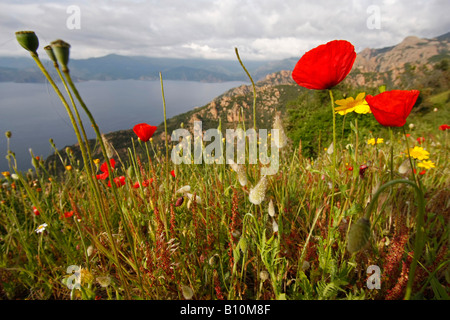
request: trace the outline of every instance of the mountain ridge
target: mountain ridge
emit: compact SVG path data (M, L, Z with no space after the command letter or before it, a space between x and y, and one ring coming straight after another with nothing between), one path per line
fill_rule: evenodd
M381 85L385 85L389 88L406 89L418 88L422 90L420 101L423 106L418 108L424 110L428 109L427 101L430 91L436 92L448 90L448 64L450 48L449 43L449 32L439 37L431 39L423 39L415 37L408 37L395 46L379 49L364 49L357 56L353 69L340 86L344 88L356 87L367 92L374 91ZM243 120L248 126L252 120L252 113L253 91L251 85L242 85L227 91L215 98L205 105L171 118L167 119L168 132L183 127L191 130L195 121L202 121L204 129L211 128L217 128L220 122L223 129L236 127ZM268 73L256 83L257 103L258 113L257 128L270 128L274 117L276 113L286 115L286 106L290 100L300 95L305 89L296 85L291 76L291 71L298 60L292 58L277 62L272 62L270 68L275 68L280 65L291 65L291 69ZM130 138L135 136L132 129L104 134L119 154L126 156ZM165 140L164 127L162 122L154 135L154 143L161 143ZM102 157L98 149L95 153L95 157ZM438 78L433 73L440 73Z

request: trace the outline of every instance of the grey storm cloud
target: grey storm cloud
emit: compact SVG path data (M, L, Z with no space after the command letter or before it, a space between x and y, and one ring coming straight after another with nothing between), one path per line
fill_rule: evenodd
M14 32L20 30L32 30L36 32L43 46L56 39L63 39L72 45L71 55L75 58L86 58L111 54L190 58L209 58L234 59L234 47L238 47L242 57L248 60L257 59L275 60L297 56L310 48L334 39L345 39L352 42L358 52L366 47L377 48L393 45L412 35L429 38L448 32L450 28L450 21L446 16L450 9L450 2L446 0L379 1L359 0L327 0L305 1L285 0L281 1L269 0L190 0L108 1L104 0L92 1L21 1L3 0L0 5L0 56L23 54L14 39ZM79 10L79 28L70 28L70 23L74 21L73 11L67 10L71 5ZM374 28L373 20L380 24Z

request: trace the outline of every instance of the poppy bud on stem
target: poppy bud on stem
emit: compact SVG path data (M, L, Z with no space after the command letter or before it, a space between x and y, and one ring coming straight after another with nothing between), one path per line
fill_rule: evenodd
M57 59L53 51L51 46L49 45L48 45L44 47L44 49L51 61L53 61L55 69L56 68L58 67Z
M62 71L66 73L68 70L67 66L69 62L70 44L58 39L59 40L52 41L50 45L53 51L55 57L58 62L62 67Z
M33 55L38 56L37 51L37 50L39 46L39 42L38 38L34 32L35 31L17 31L15 34L17 40L19 44Z
M354 224L352 226L349 233L348 238L347 248L350 253L356 252L362 249L366 244L370 236L370 222L366 217L361 218Z

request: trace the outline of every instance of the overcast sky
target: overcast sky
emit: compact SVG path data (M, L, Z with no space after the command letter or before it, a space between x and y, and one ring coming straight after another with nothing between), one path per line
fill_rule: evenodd
M71 44L71 57L76 59L102 56L108 54L137 55L160 57L224 59L235 59L234 47L238 47L243 60L276 60L299 56L313 47L334 39L344 39L353 43L357 52L367 47L378 48L394 45L411 35L428 38L434 37L450 31L450 0L412 0L408 1L390 0L315 0L311 1L293 0L144 0L125 1L119 0L97 0L93 1L73 0L46 1L32 0L0 0L0 56L26 56L15 40L14 31L33 30L39 36L41 53L44 46L57 39L62 39Z

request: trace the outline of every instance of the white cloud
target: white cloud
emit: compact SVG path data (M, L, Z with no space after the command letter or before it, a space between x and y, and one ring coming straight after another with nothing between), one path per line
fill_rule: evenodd
M446 15L450 10L450 2L446 0L381 1L371 0L345 0L341 1L329 0L304 1L290 0L193 0L111 1L101 0L23 1L4 0L0 5L0 55L23 55L23 51L15 41L13 32L26 29L36 31L43 45L60 37L72 45L71 55L75 58L84 58L112 53L120 54L174 57L235 58L234 47L238 47L250 59L280 59L295 56L319 44L335 39L345 39L351 41L359 51L366 47L376 48L394 45L407 36L432 37L450 31L450 22ZM69 16L65 10L72 4L80 8L80 29L72 30L67 28L66 21ZM368 29L367 24L368 14L367 9L370 5L379 6L381 29Z

